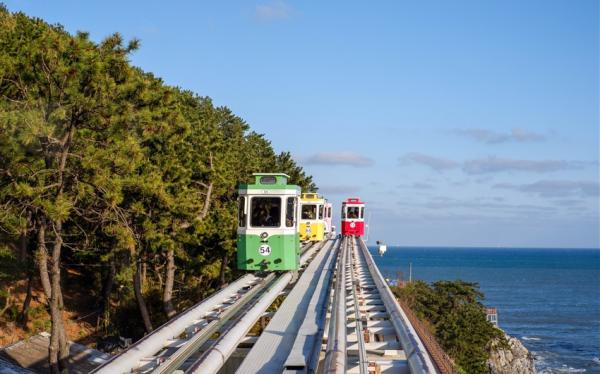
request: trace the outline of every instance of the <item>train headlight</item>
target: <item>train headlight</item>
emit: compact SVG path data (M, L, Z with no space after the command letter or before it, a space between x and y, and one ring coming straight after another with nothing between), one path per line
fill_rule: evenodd
M268 233L266 232L264 232L260 234L260 238L262 239L266 239L268 237Z

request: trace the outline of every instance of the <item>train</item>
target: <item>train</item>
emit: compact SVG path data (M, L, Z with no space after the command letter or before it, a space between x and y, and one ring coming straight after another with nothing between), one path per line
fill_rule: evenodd
M332 224L332 212L333 204L325 199L324 210L324 216L323 218L325 226L324 231L326 235L333 234L334 232L334 227Z
M300 192L300 186L288 184L289 175L281 173L254 173L254 184L240 184L238 191L239 197L237 239L237 268L241 270L252 270L256 271L273 270L297 270L299 266L300 250L298 211Z
M237 268L241 270L256 271L283 271L298 270L300 266L300 242L321 242L335 232L332 220L333 204L325 199L322 195L312 192L302 193L299 186L288 183L290 177L283 173L253 173L253 183L240 184L238 190L237 261ZM358 198L348 198L342 203L341 230L343 236L364 236L364 213L365 203Z
M301 241L323 241L325 237L325 226L324 213L325 199L320 195L316 193L302 193L300 201L301 213L300 220L299 233Z
M342 236L364 236L365 228L365 203L360 200L360 198L352 197L354 198L348 198L342 202L341 217L341 232Z

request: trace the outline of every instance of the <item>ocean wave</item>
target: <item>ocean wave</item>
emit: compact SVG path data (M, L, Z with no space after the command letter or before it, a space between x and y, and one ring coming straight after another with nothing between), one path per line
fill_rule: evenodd
M539 341L542 339L538 337L534 337L522 336L522 338L520 339L527 341Z
M560 367L551 368L547 368L540 371L539 370L539 374L549 374L568 373L577 373L586 372L587 370L583 368L575 368L565 365L564 365Z
M591 368L594 364L590 363L584 364L584 368L580 367L575 367L565 364L561 364L562 359L560 355L554 352L548 351L531 351L534 359L536 369L538 374L550 374L573 373L584 373L588 371L585 367ZM596 357L591 361L595 363L597 359L600 365L600 359ZM595 369L589 369L595 373Z

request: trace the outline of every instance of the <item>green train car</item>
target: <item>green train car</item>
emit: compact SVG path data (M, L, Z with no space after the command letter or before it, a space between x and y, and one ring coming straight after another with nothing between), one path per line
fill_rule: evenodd
M240 184L239 189L239 199L237 241L237 268L243 270L267 271L294 270L299 269L300 245L298 229L298 202L300 194L300 187L288 184L289 175L279 173L254 173L255 180L254 184Z

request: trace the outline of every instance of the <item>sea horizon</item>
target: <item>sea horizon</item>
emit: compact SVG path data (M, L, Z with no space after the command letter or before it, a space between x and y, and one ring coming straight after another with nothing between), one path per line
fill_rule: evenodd
M600 247L539 247L517 246L473 246L469 245L453 246L418 245L400 245L383 243L387 246L387 250L394 249L408 249L412 248L419 249L474 249L476 250L501 249L516 250L514 249L533 250L581 250L600 251ZM379 246L375 243L367 242L367 246L370 247L376 248Z

